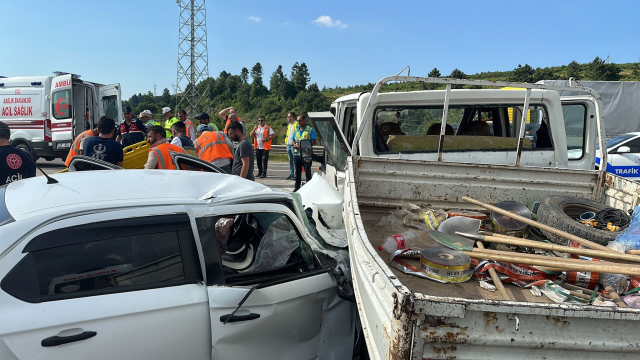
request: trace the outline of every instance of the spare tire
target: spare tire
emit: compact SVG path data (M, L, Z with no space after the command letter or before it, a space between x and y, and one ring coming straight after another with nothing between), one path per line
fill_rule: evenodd
M609 241L614 241L620 231L613 232L608 230L603 230L587 226L576 220L581 214L590 211L597 213L602 210L610 208L608 206L591 200L577 197L565 196L552 196L543 200L537 212L537 219L541 223L591 241L601 245L606 246ZM553 242L560 245L567 245L568 240L543 230L544 235Z

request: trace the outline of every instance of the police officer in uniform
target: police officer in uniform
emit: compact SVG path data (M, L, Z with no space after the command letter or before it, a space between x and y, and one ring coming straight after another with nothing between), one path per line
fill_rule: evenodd
M14 147L10 143L10 129L8 125L0 121L0 186L26 178L35 177L36 173L36 168L35 163L28 153Z

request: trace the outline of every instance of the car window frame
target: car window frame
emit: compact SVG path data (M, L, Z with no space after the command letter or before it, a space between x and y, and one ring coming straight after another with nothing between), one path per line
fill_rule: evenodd
M207 286L229 286L229 287L250 285L249 283L237 284L227 284L223 269L222 260L217 246L209 246L203 242L203 238L216 240L212 235L213 229L206 230L201 227L204 218L208 218L212 219L224 216L232 216L249 213L276 213L286 216L301 240L308 246L312 253L315 269L309 271L304 273L296 273L286 274L278 284L285 282L297 280L309 276L317 275L318 273L331 270L324 267L317 257L303 230L302 231L300 222L292 211L284 205L271 203L259 203L255 204L241 204L217 207L215 212L195 215L195 219L198 226L198 233L201 243L199 244L202 249L206 271ZM207 258L208 249L210 252L209 256L216 256L213 258ZM252 272L247 274L255 274L263 272ZM203 231L208 231L208 234L203 234Z
M56 227L33 235L23 247L13 250L25 255L12 265L7 272L2 275L0 286L5 293L17 299L30 303L39 303L121 293L126 292L148 290L176 286L200 283L204 281L195 236L190 220L190 216L185 213L175 213L171 214L163 214L149 215L136 218L113 219L105 221L98 220L85 224L81 222L75 225ZM32 262L35 267L34 252L60 246L67 246L94 241L118 238L128 236L158 233L170 231L171 226L176 233L183 269L184 279L175 281L92 290L75 293L50 295L42 296L37 279L35 281L37 293L28 297L15 295L5 289L6 282L10 274L24 262ZM50 236L58 234L70 233L71 229L83 226L97 232L107 227L112 236L99 236L88 239L76 239L62 238L58 240L51 241ZM126 231L113 236L114 224L119 224L123 227L128 227L132 231ZM161 226L155 232L144 228L156 225ZM33 270L37 276L37 270L34 266Z

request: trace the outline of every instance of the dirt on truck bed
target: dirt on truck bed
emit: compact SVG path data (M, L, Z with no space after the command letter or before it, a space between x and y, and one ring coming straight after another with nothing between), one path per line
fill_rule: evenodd
M466 282L458 284L445 284L406 274L392 267L390 267L395 276L414 293L421 293L426 295L448 297L456 297L468 299L480 299L503 300L498 292L492 292L480 288L478 281L473 278ZM391 231L381 227L375 227L381 218L390 214L393 209L389 208L367 207L360 207L360 214L368 237L372 246L376 249L381 245L388 236L395 234L402 231ZM523 289L511 284L505 284L506 290L518 301L552 303L546 296L539 297L533 296L529 289ZM444 247L434 240L425 232L415 230L420 236L420 244L424 247ZM382 250L379 254L388 266L389 265L390 255ZM404 259L402 260L420 268L420 260Z

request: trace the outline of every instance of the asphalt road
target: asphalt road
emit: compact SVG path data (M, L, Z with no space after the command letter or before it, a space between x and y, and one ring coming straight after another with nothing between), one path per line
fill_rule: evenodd
M288 162L269 162L268 167L268 177L263 179L261 178L256 178L256 181L272 188L281 190L292 191L294 187L294 180L286 180L286 178L289 174L289 166ZM47 161L43 159L39 159L37 163L47 174L53 174L61 170L65 169L64 163L60 158L52 161ZM318 167L316 163L312 167L313 172L318 172ZM255 176L257 176L257 165L254 163ZM305 178L304 174L302 174L303 184ZM38 171L38 177L43 175Z

